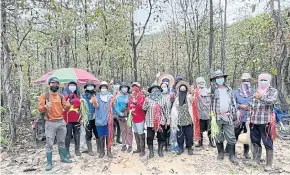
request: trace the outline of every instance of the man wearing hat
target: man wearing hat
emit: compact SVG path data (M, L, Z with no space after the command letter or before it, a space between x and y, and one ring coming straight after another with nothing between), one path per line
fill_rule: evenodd
M88 105L89 111L88 117L87 117L89 121L88 125L86 125L86 141L88 149L88 153L90 156L94 156L94 152L92 150L92 141L91 143L92 137L92 133L93 133L96 139L97 148L97 152L100 153L100 143L97 130L95 124L95 108L91 100L96 94L95 90L96 86L92 80L88 80L86 83L86 85L84 87L85 91L83 95L82 93L82 98L85 100Z
M236 102L237 108L239 110L240 116L236 116L240 118L238 118L238 125L236 125L235 132L235 136L237 141L238 139L238 137L242 131L246 134L247 130L245 123L247 122L247 118L249 114L249 109L248 105L253 98L253 94L255 93L255 89L251 88L251 84L252 78L250 74L248 73L243 73L241 77L241 87L236 90L235 90L234 94ZM244 144L244 156L246 159L250 159L251 158L249 154L249 146L248 144ZM226 150L227 152L227 148L226 146Z
M119 89L118 89L120 93L118 93L116 99L115 97L114 105L113 110L114 108L114 112L117 116L117 119L121 130L122 140L123 146L121 150L123 152L127 150L127 151L129 154L132 150L132 142L133 138L132 127L130 127L127 125L128 115L128 107L129 93L130 87L127 83L123 82L120 85Z
M38 109L40 113L45 113L44 119L46 120L45 124L46 146L45 144L46 154L47 160L46 171L52 170L52 153L54 141L56 136L59 152L61 162L70 163L73 161L69 160L67 151L65 147L65 139L67 130L66 127L66 123L63 118L63 110L68 108L71 104L65 100L63 96L58 93L59 87L59 81L57 77L51 77L48 81L48 86L49 84L50 91L41 95L39 99Z
M223 74L222 70L218 70L213 73L213 75L210 79L213 87L212 102L212 110L216 116L217 124L219 126L220 130L216 137L216 143L218 151L218 159L223 161L224 157L224 140L228 141L227 142L229 153L229 158L232 163L238 164L235 154L235 145L236 143L234 122L236 119L236 104L232 89L226 85L226 81L227 75Z
M170 103L168 98L164 98L162 94L162 90L159 84L154 82L148 90L149 94L149 98L147 97L143 105L143 110L147 111L146 114L147 136L147 144L149 148L150 153L149 154L149 158L153 158L154 156L153 142L155 134L156 131L157 133L158 147L158 155L163 158L163 148L165 145L165 138L166 138L164 130L165 130L166 121L169 121L170 113L170 109L168 109L168 103Z
M131 85L132 93L130 97L129 96L128 110L132 112L132 125L137 146L137 150L133 151L133 153L139 153L140 158L141 157L145 156L145 138L144 127L145 113L142 108L142 106L144 102L145 97L142 91L141 92L141 87L140 83L136 82L135 82Z

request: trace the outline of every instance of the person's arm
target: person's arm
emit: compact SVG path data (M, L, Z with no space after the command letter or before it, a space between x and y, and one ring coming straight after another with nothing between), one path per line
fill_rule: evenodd
M149 105L149 99L147 96L145 100L144 101L144 102L142 106L142 109L146 111L147 109L148 111Z
M67 100L65 100L67 99L63 96L61 100L63 109L66 110L69 108L70 104L71 103Z
M117 102L118 98L118 96L115 100L113 108L115 112L118 116L121 116L122 110L121 112L117 106L116 100Z
M41 114L42 113L45 112L46 108L46 103L45 94L43 94L39 97L38 110Z
M97 99L98 98L94 95L95 96L92 96L90 101L96 109L97 108L99 107Z
M276 89L272 88L268 91L268 92L260 97L260 100L264 102L266 104L270 106L275 104L277 101L278 95L278 91Z
M163 104L164 102L163 107L164 105L163 109L163 113L165 117L167 120L170 119L170 109L168 108L169 104L169 100L168 99L164 99L164 100Z
M81 101L79 97L78 97L74 99L74 108L79 108L81 103Z

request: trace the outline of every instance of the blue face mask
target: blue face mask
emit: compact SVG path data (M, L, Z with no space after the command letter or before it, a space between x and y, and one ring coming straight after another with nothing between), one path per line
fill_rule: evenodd
M107 89L101 89L101 94L105 94L109 91Z
M69 86L69 90L72 92L75 92L76 90L76 86Z
M164 94L168 93L168 88L162 88L163 91L161 92Z
M121 88L121 92L123 93L127 93L128 92L128 88Z
M224 78L220 78L216 79L217 86L218 84L219 86L224 84L225 80Z

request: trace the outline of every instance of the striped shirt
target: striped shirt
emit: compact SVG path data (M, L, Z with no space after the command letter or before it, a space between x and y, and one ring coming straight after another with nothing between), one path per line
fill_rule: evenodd
M156 103L160 105L162 118L161 119L160 124L165 126L167 119L170 119L170 109L168 107L170 102L168 98L163 98L162 96L161 100L157 101L151 100L150 97L146 103L146 100L143 104L143 110L147 111L146 114L145 119L147 127L154 127L154 117L155 119L154 110L154 106Z
M247 120L254 124L267 124L270 122L273 111L274 105L277 101L278 96L278 92L275 88L269 87L269 88L265 94L260 97L262 98L258 99L252 99L249 105L250 109L250 116L249 114Z

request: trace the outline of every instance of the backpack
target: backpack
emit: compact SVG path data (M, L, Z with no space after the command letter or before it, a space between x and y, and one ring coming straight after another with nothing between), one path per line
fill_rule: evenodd
M44 110L46 111L40 114L42 119L44 119L45 115L49 118L48 114L47 109ZM49 92L46 92L45 95L45 105L47 100L48 102L49 100ZM61 103L62 105L62 101L63 95L59 93L58 94L61 100Z

